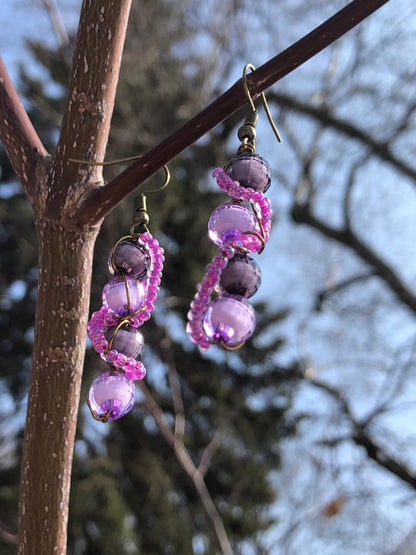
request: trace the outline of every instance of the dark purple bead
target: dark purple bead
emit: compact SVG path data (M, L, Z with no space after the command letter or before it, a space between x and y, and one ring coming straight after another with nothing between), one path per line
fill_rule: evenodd
M96 377L91 386L89 392L88 398L91 409L99 416L103 416L109 412L109 419L117 419L123 416L130 411L134 404L135 400L135 386L133 381L126 377L123 373L116 371L108 371Z
M151 260L149 254L143 246L132 240L127 239L120 242L109 256L108 263L109 270L111 274L121 274L130 276L140 280L147 278L147 273Z
M113 349L127 356L138 360L143 350L144 340L142 334L136 329L132 328L128 325L124 325L115 332L116 326L109 328L104 334L106 339L110 343L112 336L113 338L109 349Z
M205 332L209 339L218 342L222 342L229 347L236 347L242 343L251 336L255 328L256 321L254 309L246 299L239 300L233 297L225 296L214 299L209 304L203 322Z
M211 215L208 224L208 233L210 238L216 245L220 245L228 240L235 240L241 233L249 231L255 231L256 227L256 222L252 210L241 204L230 202L221 205L214 210Z
M232 295L249 298L255 294L261 283L261 271L254 259L246 255L237 253L228 263L226 267L222 271L219 282L220 289L225 293Z
M226 170L226 172L231 179L239 182L240 186L245 187L249 187L262 193L266 192L270 186L271 182L271 176L270 167L268 163L264 158L257 154L244 153L237 156L231 160Z

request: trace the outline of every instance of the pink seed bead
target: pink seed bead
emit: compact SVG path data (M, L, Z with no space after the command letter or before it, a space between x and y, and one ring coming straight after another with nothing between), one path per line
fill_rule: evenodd
M116 359L114 363L115 365L121 368L126 364L127 360L127 358L125 354L119 353L116 358Z
M113 364L115 361L117 357L118 353L116 350L112 350L108 352L106 356L106 360L109 364Z

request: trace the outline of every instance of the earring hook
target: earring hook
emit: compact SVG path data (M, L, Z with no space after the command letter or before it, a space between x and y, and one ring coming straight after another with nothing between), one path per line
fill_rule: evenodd
M124 163L140 159L143 155L136 155L134 156L108 161L97 162L80 159L69 158L69 161L73 163L82 164L93 166L106 166ZM159 188L143 191L143 194L148 193L156 192L162 190L167 187L170 181L171 175L168 166L164 164L163 168L165 173L165 181Z
M171 176L170 171L167 165L163 165L163 169L165 173L165 180L163 184L157 188L148 190L142 191L142 194L146 194L151 193L158 192L166 188L170 182Z
M247 79L247 73L249 69L253 71L256 69L254 65L249 63L244 66L242 80L243 86L247 99L251 106L253 112L257 112L251 95L249 89ZM272 118L266 98L265 93L261 91L261 96L264 109L271 127L279 143L281 143L282 139L278 130Z
M165 172L165 180L163 184L158 188L141 191L136 198L135 205L135 211L133 217L133 221L130 230L131 235L140 234L143 230L148 231L147 224L148 226L150 220L149 215L147 211L147 199L146 195L160 191L166 188L170 181L170 172L167 166L165 164L163 168Z

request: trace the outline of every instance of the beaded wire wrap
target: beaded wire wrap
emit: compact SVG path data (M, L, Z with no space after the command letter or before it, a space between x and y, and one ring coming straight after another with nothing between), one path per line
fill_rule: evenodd
M95 350L110 366L110 370L98 376L91 384L87 401L91 413L94 419L104 423L111 419L116 419L126 414L134 404L135 398L134 381L141 380L146 376L146 369L140 359L144 339L137 330L145 321L149 320L154 309L160 286L164 260L164 252L156 239L152 237L147 227L149 220L146 205L146 197L143 191L136 200L136 205L130 234L119 239L112 249L109 260L109 268L114 277L104 288L102 296L103 304L99 310L93 313L87 327L88 334ZM118 247L122 249L124 244L128 244L141 253L138 260L135 255L131 260L126 252L116 262L116 254ZM145 192L155 192L163 189L169 184L170 174L168 169L165 165L165 182L160 188ZM136 331L133 335L133 348L123 341L123 334ZM117 335L123 329L121 337L117 341ZM127 354L117 351L115 344L121 351L125 350Z
M119 329L124 325L128 325L135 330L145 322L149 320L154 309L154 304L158 295L164 259L164 252L157 241L146 231L141 236L136 235L124 237L138 240L139 244L146 246L151 258L151 267L149 275L145 281L146 297L143 307L124 316L119 316L105 306L101 307L99 311L93 313L87 327L90 339L96 352L109 364L124 371L127 377L132 380L142 380L146 374L146 370L142 362L119 352L111 348L113 339ZM105 336L105 331L116 326L115 332L109 342Z
M272 211L270 200L261 193L250 188L241 187L238 182L232 180L222 168L216 168L212 174L220 188L236 201L250 203L256 218L258 229L255 231L243 232L225 242L219 247L220 251L207 266L205 275L200 283L196 286L197 291L190 306L186 330L192 342L199 345L203 349L208 349L210 345L217 342L206 335L203 325L203 319L212 295L218 286L222 271L237 251L244 253L261 253L270 236ZM224 341L219 341L220 345L227 350L234 351L241 347L244 343L231 347L225 345Z
M222 297L220 284L221 274L236 253L254 253L261 254L270 236L272 211L270 200L259 190L255 190L249 186L244 187L240 185L239 181L234 181L227 173L232 160L224 169L220 168L215 169L213 174L218 186L232 198L234 203L241 204L249 203L255 216L255 228L247 231L239 231L235 229L225 238L219 246L219 252L207 266L205 275L202 280L197 286L197 290L189 310L186 330L192 342L199 345L203 349L207 349L211 344L216 343L228 350L234 351L241 347L245 341L233 346L226 344L221 334L214 333L209 336L204 330L204 319L211 301L211 297L214 291L221 293L219 299L226 298L227 294ZM252 64L246 64L243 71L242 82L245 94L252 110L238 131L238 137L241 143L237 151L237 156L247 153L254 156L255 148L256 127L258 116L249 88L247 77L248 70L256 70ZM265 112L278 142L281 142L281 137L271 115L264 92L261 97ZM250 337L246 333L245 338Z

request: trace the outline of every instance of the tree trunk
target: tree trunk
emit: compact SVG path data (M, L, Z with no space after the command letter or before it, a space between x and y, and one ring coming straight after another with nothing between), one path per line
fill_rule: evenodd
M26 429L24 443L20 502L19 543L19 554L66 554L66 536L69 494L74 440L76 427L85 345L90 289L93 249L98 228L80 230L63 228L59 223L42 219L37 225L39 238L40 266L33 366L28 402Z

